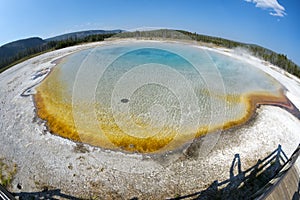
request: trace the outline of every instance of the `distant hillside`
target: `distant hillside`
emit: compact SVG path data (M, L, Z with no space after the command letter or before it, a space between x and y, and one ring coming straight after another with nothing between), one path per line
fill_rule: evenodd
M277 53L271 50L265 48L258 45L252 44L248 44L234 41L217 37L215 37L188 32L187 31L177 30L180 32L188 36L194 40L206 43L210 43L219 46L227 48L234 48L241 47L248 50L250 52L255 56L260 58L273 64L281 68L298 77L300 77L300 70L299 66L292 61L287 58L287 55Z
M44 40L48 42L51 41L58 41L70 39L70 38L75 39L82 39L86 37L91 35L108 34L114 34L123 32L123 30L87 30L89 31L84 31L76 32L65 34L50 38Z
M35 48L46 44L51 41L61 41L71 39L77 40L78 39L82 39L89 36L93 35L110 34L114 34L123 32L123 30L90 30L86 31L83 31L70 33L57 36L50 38L44 39L37 37L35 37L24 39L19 40L8 43L0 47L0 58L6 58L10 57L15 56L19 53L30 48Z
M0 47L0 72L17 63L43 52L52 50L59 49L78 44L98 41L102 41L106 38L112 37L114 35L119 38L160 38L164 39L168 38L178 40L195 40L203 43L203 45L207 44L211 44L223 47L230 48L242 47L250 52L254 55L262 59L280 67L285 70L299 77L300 77L300 67L287 58L287 56L254 44L247 44L226 39L193 33L181 30L177 30L161 29L162 30L141 31L127 32L120 30L93 30L76 32L62 35L50 38L44 40L40 38L30 38L9 43Z
M2 59L12 57L17 55L21 52L24 51L29 48L35 48L46 44L47 42L42 39L38 37L34 37L32 38L24 39L12 42L4 45L0 47L0 59Z
M58 49L78 44L84 42L88 42L101 41L105 38L109 37L115 34L123 32L123 30L89 30L87 31L83 31L65 34L50 38L44 40L38 37L29 38L16 41L6 44L0 47L0 72L4 70L14 63L26 57L30 56L49 50L54 49Z

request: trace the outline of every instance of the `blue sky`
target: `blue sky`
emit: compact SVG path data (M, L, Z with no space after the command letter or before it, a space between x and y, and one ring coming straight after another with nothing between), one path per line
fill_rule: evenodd
M45 38L69 32L93 29L123 29L127 30L142 27L155 27L181 29L208 35L217 36L238 41L257 44L271 49L279 53L285 54L300 66L300 0L294 0L187 0L80 0L0 0L0 45L19 39L35 36Z

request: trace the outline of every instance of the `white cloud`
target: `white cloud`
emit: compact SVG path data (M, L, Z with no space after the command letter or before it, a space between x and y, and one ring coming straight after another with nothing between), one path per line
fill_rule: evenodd
M269 14L273 16L284 17L285 14L286 16L285 9L282 5L279 4L277 0L244 0L247 2L254 3L256 7L267 10L270 10L270 12Z

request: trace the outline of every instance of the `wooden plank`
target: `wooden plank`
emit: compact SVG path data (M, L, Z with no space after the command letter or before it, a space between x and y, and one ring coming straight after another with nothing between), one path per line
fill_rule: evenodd
M289 200L296 199L298 200L300 196L299 193L300 188L300 183L299 172L296 168L296 166L293 166L287 173L287 174L284 178L279 184L271 193L266 199L267 200L276 200L280 199L284 200L285 199Z

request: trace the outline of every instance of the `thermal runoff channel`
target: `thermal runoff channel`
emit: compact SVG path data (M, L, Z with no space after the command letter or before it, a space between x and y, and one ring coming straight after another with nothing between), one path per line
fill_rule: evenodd
M104 148L129 152L152 153L177 149L194 139L213 132L222 130L247 122L254 112L257 104L287 104L287 100L283 93L283 88L276 80L248 63L191 44L160 42L123 42L116 44L104 45L74 53L62 59L43 82L36 89L35 99L38 116L47 121L47 126L53 133L69 139L86 143Z

